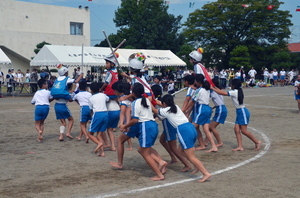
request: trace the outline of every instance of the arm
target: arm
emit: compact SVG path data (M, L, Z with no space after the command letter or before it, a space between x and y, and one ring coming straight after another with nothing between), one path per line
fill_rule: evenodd
M130 122L124 125L120 125L120 129L122 133L123 132L128 131L126 129L131 126L132 126L137 123L138 123L138 119L136 118L134 118L130 120Z
M81 79L83 77L83 73L81 73L78 78L74 81L74 83L78 83Z
M183 113L184 112L188 109L186 108L188 104L191 99L191 97L190 96L186 96L185 100L181 109L182 109Z
M109 85L106 83L104 83L102 87L101 87L99 91L102 92L103 92L103 90Z
M127 107L125 105L121 105L120 110L120 114L119 123L120 123L119 127L124 124L126 109ZM128 121L125 123L130 123Z
M131 94L124 96L120 97L119 100L119 101L123 101L129 99L133 97L133 96L132 92Z
M212 87L211 85L211 89L220 95L228 96L228 93L217 88L218 87Z

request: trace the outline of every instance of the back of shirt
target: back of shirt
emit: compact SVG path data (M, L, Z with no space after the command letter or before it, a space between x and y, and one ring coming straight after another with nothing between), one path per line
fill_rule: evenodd
M132 118L135 118L139 120L139 122L154 121L156 120L154 118L153 115L150 101L146 98L147 105L149 106L148 108L144 107L141 103L142 99L140 98L139 98L132 102Z

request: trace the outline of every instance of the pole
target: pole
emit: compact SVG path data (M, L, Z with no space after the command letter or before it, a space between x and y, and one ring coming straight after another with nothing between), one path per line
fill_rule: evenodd
M181 92L186 90L188 88L186 87L184 88L183 88L177 91L170 95L172 95L173 96Z

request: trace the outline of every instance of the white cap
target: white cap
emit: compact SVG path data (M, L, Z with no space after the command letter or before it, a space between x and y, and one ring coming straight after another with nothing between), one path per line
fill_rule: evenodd
M104 69L104 72L107 72L107 69Z
M68 72L68 68L62 65L63 64L58 64L57 66L59 75L62 76L67 72Z
M140 72L145 72L145 70L143 69L141 69Z

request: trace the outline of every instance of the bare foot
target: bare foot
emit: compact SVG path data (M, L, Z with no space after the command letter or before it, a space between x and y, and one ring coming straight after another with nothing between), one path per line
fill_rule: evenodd
M132 151L134 149L131 147L129 148L125 148L125 150Z
M42 133L44 132L40 131L39 130L38 140L42 141L43 140Z
M153 182L154 181L164 180L164 176L162 175L163 176L158 176L152 177L150 178Z
M209 175L204 175L201 180L198 180L198 182L204 182L210 178L211 176L211 174L207 174Z
M186 166L179 171L181 172L185 172L191 169L191 167L190 166Z
M64 139L63 135L60 135L59 140L60 141L64 141Z
M159 164L158 167L162 174L165 174L166 172L166 167L168 164L168 163L162 160Z
M104 145L103 148L110 148L112 146L108 145Z
M196 147L195 150L205 150L207 148L204 146L198 146L200 147Z
M79 141L81 141L81 138L78 136L75 138Z
M217 147L213 148L209 149L211 150L205 151L209 153L210 152L217 152L218 151Z
M114 147L110 147L111 152L112 151L116 151L116 148Z
M102 148L100 148L100 154L99 152L98 156L105 157L106 156L104 152L104 149Z
M243 147L237 147L236 149L232 149L232 151L243 151L244 150Z
M98 145L94 151L94 153L97 153L103 145L101 142L99 145L98 143Z
M256 151L260 149L261 141L257 141L259 142L255 144L255 149Z
M66 134L66 138L67 137L71 139L73 139L73 138L70 134Z
M169 163L168 161L168 165L170 165L178 162L178 160L176 159L172 159Z
M86 141L86 143L89 143L89 138L87 136Z
M112 167L119 169L123 169L123 166L116 162L112 162L112 160L110 163Z
M199 170L198 168L194 168L194 171L190 173L192 174L196 174Z
M41 139L37 139L38 142L42 142L42 140Z
M223 142L216 144L216 147L221 147L223 144Z

